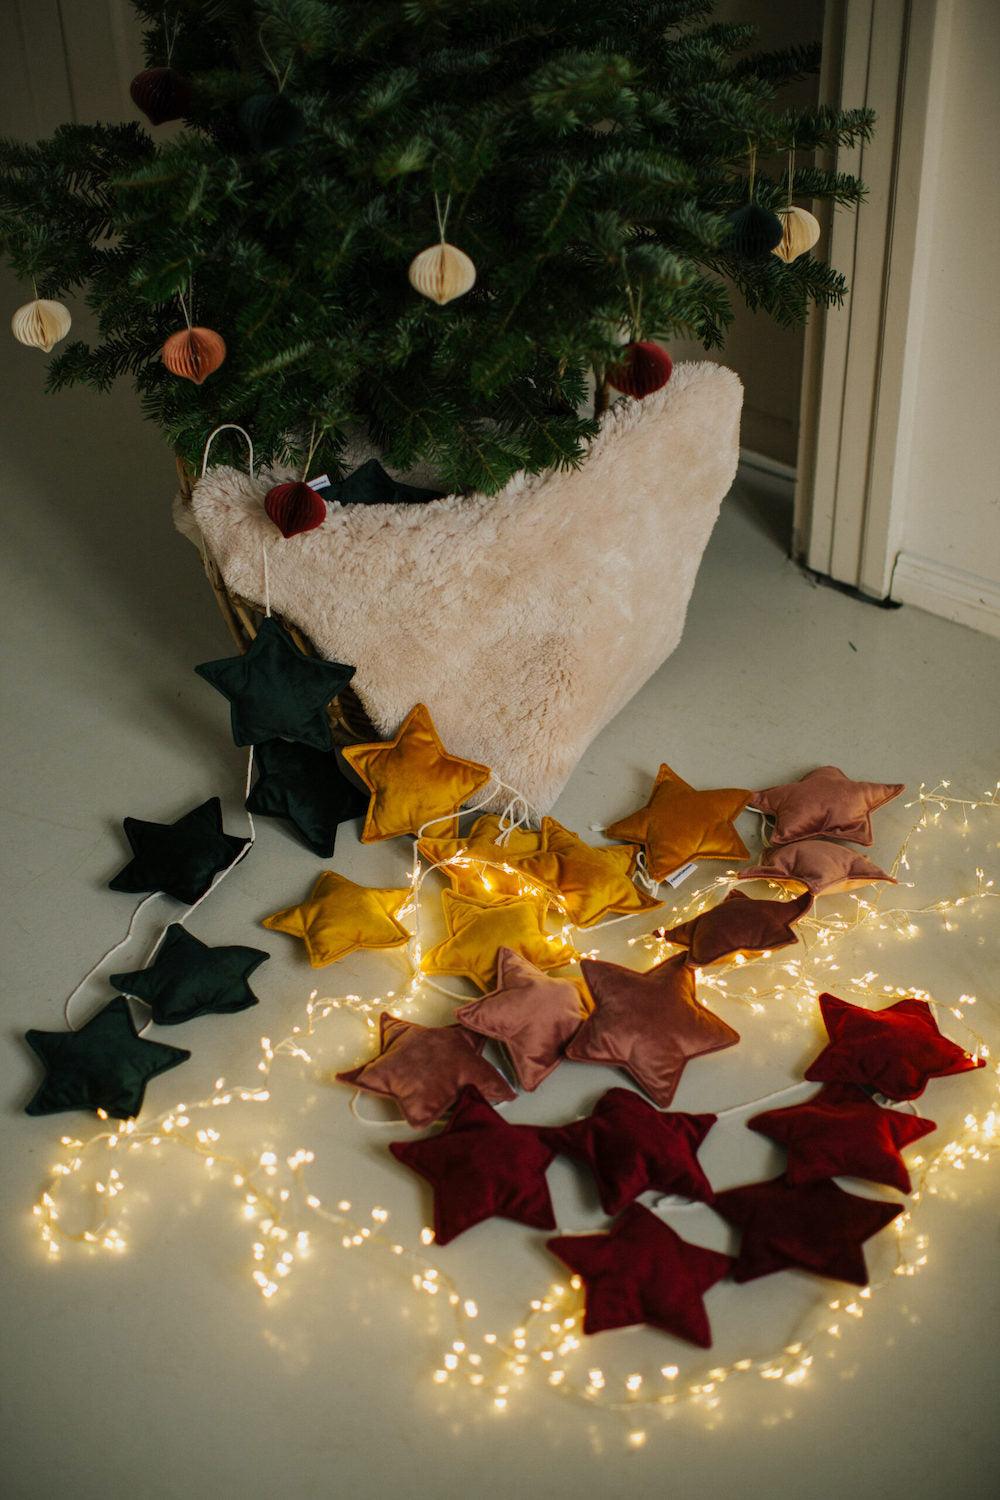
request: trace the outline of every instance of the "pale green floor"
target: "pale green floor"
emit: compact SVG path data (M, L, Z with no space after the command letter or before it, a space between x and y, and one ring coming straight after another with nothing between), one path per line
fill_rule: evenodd
M122 859L121 816L171 817L218 791L237 830L241 756L229 745L225 710L190 668L227 647L192 548L171 532L171 464L126 397L40 399L42 361L0 339L6 376L4 494L6 943L2 1195L5 1492L13 1500L44 1493L82 1500L203 1496L614 1496L632 1494L828 1497L988 1495L995 1461L997 1173L993 1164L969 1174L956 1201L929 1204L930 1264L917 1280L892 1283L852 1339L799 1390L729 1389L715 1428L702 1412L651 1425L646 1448L630 1455L613 1420L557 1400L540 1387L499 1420L476 1398L429 1383L441 1339L428 1330L426 1305L374 1261L328 1249L292 1279L287 1298L265 1309L247 1282L248 1237L231 1201L185 1160L131 1167L130 1251L45 1265L27 1211L58 1135L80 1119L29 1120L19 1113L37 1074L20 1036L25 1026L58 1027L63 998L78 976L124 929L131 901L104 888ZM938 779L979 791L999 774L998 643L909 609L889 614L807 584L775 541L776 503L744 480L729 501L708 552L681 648L590 749L555 811L582 832L635 806L661 757L699 785L768 784L827 761L876 780ZM207 940L258 943L276 955L259 974L260 1009L160 1034L195 1049L191 1064L150 1086L157 1108L207 1089L216 1075L252 1079L260 1031L279 1036L295 1020L311 982L292 944L255 928L256 918L303 895L317 862L268 823L253 854L194 925ZM393 1208L401 1235L414 1233L426 1204L414 1181L383 1158L384 1133L362 1131L342 1094L284 1072L278 1111L259 1127L280 1145L317 1147L317 1190ZM755 1096L788 1080L816 1046L814 1033L772 1014L744 1026L744 1046L689 1071L679 1106L694 1109ZM499 1326L509 1326L551 1271L536 1237L506 1224L477 1230L443 1259ZM976 915L961 933L882 945L885 973L950 997L968 989L996 997L996 937ZM752 1296L721 1289L714 1304L721 1359L779 1346L801 1284L773 1277ZM996 860L998 824L978 824L978 846L947 829L920 870L943 891L967 882L976 857ZM565 1118L600 1091L601 1073L563 1068L546 1091L517 1105L515 1119ZM344 833L334 864L361 881L396 884L403 856L398 846L363 848ZM321 976L325 992L399 982L391 961L368 958ZM639 1333L600 1345L608 1369L656 1368L657 1336ZM552 1177L564 1224L598 1222L563 1166ZM949 1080L927 1099L950 1122L978 1095L979 1081ZM360 1030L344 1020L332 1031L328 1063L358 1055ZM875 855L888 858L907 817L898 806L883 815ZM720 1143L711 1167L731 1183L743 1169Z

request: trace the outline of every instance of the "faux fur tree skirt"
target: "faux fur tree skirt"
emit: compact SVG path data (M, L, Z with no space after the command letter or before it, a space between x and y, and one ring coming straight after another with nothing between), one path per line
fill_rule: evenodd
M189 534L194 520L230 591L263 606L265 544L272 610L300 627L324 655L356 666L355 688L374 726L390 735L416 701L427 703L447 748L488 765L542 812L551 806L588 744L677 646L701 556L737 466L742 387L734 372L708 362L679 364L666 388L642 401L624 400L608 411L581 470L515 477L496 497L453 495L424 504L330 506L323 526L285 541L263 512L263 494L284 472L251 478L230 467L215 467L195 485L190 514L178 515L178 526Z

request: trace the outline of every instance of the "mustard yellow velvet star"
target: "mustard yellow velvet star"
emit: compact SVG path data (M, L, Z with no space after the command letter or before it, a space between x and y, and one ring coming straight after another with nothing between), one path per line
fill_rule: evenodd
M589 845L554 819L546 816L542 821L543 851L518 858L517 869L557 893L565 916L576 926L589 927L612 913L626 915L656 908L662 903L637 888L630 877L635 865L637 851L625 845L602 847Z
M307 900L263 918L264 928L285 933L303 939L311 967L324 967L358 949L385 949L404 945L411 935L398 919L398 913L411 897L410 889L371 888L357 884L334 872L324 871L315 883Z
M691 860L712 858L744 861L750 855L732 822L753 795L749 789L724 788L701 791L694 789L665 764L661 764L650 798L645 807L606 828L605 832L612 837L645 846L647 868L654 879L662 880Z
M470 796L489 781L491 773L487 766L449 754L443 747L426 705L418 704L409 712L394 740L346 747L342 755L372 794L361 837L363 842L371 842L417 832L427 823L440 820L433 833L443 836L457 832L457 822L449 819Z
M479 900L446 890L441 894L448 937L424 956L422 966L425 972L469 978L483 993L494 989L499 949L510 948L543 970L560 968L574 961L576 953L559 935L547 933L543 927L544 903L526 898L505 898L494 902Z
M542 833L524 828L511 829L502 845L498 841L502 831L499 816L488 814L477 818L465 836L421 838L417 847L421 858L428 864L440 865L454 892L484 900L524 894L524 881L518 873L512 874L500 867L506 865L518 870L522 856L536 854L545 847ZM456 856L461 856L461 863L443 864Z

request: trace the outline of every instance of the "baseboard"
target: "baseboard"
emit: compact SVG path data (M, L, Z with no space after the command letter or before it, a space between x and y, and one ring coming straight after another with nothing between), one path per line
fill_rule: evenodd
M740 447L740 465L764 474L787 485L794 486L796 479L796 470L794 466L777 460L751 449Z
M1000 639L1000 581L981 577L930 559L903 551L897 556L890 590L892 598L906 603Z

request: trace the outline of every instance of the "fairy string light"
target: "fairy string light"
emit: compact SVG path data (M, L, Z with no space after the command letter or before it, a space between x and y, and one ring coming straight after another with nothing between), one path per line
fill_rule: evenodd
M327 998L311 992L303 1018L280 1040L261 1037L257 1084L237 1087L219 1078L207 1099L179 1104L150 1120L106 1121L89 1139L62 1136L63 1158L53 1166L32 1211L50 1259L73 1246L120 1255L127 1247L120 1226L125 1163L145 1152L160 1160L171 1147L201 1160L209 1179L228 1186L251 1233L250 1278L265 1301L278 1294L300 1260L313 1254L320 1234L340 1249L376 1251L405 1270L416 1293L439 1300L451 1314L453 1338L430 1376L440 1386L459 1381L485 1393L500 1414L535 1376L557 1395L627 1416L627 1441L638 1448L646 1439L635 1414L654 1409L666 1414L690 1402L714 1412L726 1383L744 1375L795 1386L807 1379L818 1358L836 1346L863 1316L874 1294L900 1276L915 1276L927 1259L927 1236L913 1225L920 1204L974 1163L987 1160L1000 1117L1000 1074L987 1039L970 1026L965 1012L979 1002L965 993L954 1003L940 1002L924 990L882 982L873 969L838 982L838 989L861 1003L877 1004L906 995L921 998L963 1032L969 1052L986 1059L991 1092L986 1105L964 1115L961 1129L936 1150L911 1157L914 1187L909 1204L888 1233L896 1243L890 1271L867 1287L837 1297L821 1295L777 1353L686 1369L671 1363L613 1378L586 1358L589 1347L582 1333L582 1290L578 1277L554 1281L508 1335L478 1331L478 1305L431 1255L433 1232L424 1228L419 1249L402 1243L389 1231L390 1212L379 1204L360 1214L346 1198L327 1204L309 1189L307 1175L316 1155L305 1145L283 1155L269 1149L242 1156L225 1147L217 1125L225 1110L270 1102L269 1074L279 1060L294 1062L320 1078L311 1044L329 1017L346 1010L373 1028L385 1006L409 1007L431 983L423 972L419 914L426 876L453 863L520 876L516 864L457 853L425 866L415 846L407 908L415 918L403 989L368 998L352 993ZM994 881L977 865L974 886L956 896L914 908L883 908L884 890L873 897L850 896L854 908L846 918L809 918L802 957L773 957L699 972L699 984L761 1016L782 1001L781 1015L812 1016L823 978L836 969L844 939L864 928L906 937L916 915L942 917L959 907L995 899ZM905 805L919 808L898 849L891 871L908 870L914 843L950 813L961 814L964 832L973 813L1000 809L1000 784L980 798L953 797L943 781ZM694 891L676 915L688 921L733 883L733 871ZM557 893L524 878L523 893L551 902L565 934L572 931ZM79 1187L84 1207L75 1225L62 1202L69 1186ZM654 933L628 941L657 951L671 947ZM776 971L766 985L756 977L767 970Z

